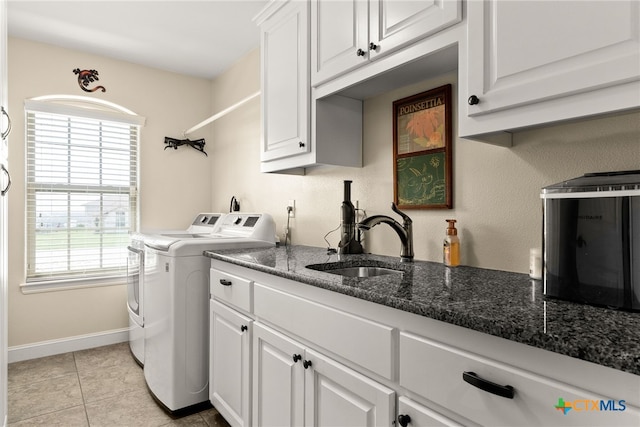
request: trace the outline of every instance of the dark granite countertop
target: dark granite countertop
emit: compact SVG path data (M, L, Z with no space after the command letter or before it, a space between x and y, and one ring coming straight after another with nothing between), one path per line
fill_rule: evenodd
M209 257L366 300L521 343L635 374L640 376L640 314L544 298L541 281L532 280L524 274L462 266L450 268L438 263L422 261L401 264L399 258L373 255L329 255L324 248L301 246L260 249L219 250L204 252ZM404 274L393 274L369 278L351 278L319 271L337 262L346 265L365 262L372 266L378 265L403 270ZM305 267L315 263L314 270Z

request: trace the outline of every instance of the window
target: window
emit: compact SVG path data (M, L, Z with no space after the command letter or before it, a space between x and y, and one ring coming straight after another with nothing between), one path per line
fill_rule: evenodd
M144 120L119 106L89 98L61 98L30 100L26 102L27 180L27 283L56 280L87 279L124 275L127 267L127 248L130 231L136 230L138 213L137 202L137 152L140 126Z

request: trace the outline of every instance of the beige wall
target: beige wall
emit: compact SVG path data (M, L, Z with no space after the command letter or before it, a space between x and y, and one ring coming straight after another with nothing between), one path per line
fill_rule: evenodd
M140 196L142 228L186 228L196 213L208 210L211 205L210 159L189 147L164 151L164 136L182 138L182 132L210 115L211 107L211 84L209 80L188 77L139 66L132 64L10 37L8 46L9 82L9 109L13 122L9 159L13 184L9 196L9 345L14 346L123 328L128 326L125 285L24 295L18 287L24 281L24 206L24 99L53 94L85 95L117 103L146 118L146 124L142 131L140 153ZM79 88L73 68L99 70L100 84L106 87L106 92L85 93ZM206 129L189 136L193 139L208 135Z
M408 212L414 221L415 254L417 259L440 261L447 218L456 218L462 245L462 264L519 272L528 272L529 248L541 246L541 202L539 196L541 187L593 171L637 169L640 165L640 112L519 132L515 135L513 148L504 148L458 138L454 143L454 210L413 210ZM243 210L260 210L274 214L280 234L286 222L285 207L289 199L296 199L296 217L291 221L293 243L325 247L324 235L339 225L343 179L353 180L352 196L369 215L378 214L396 215L389 209L393 198L392 157L392 101L451 82L456 91L456 74L449 74L364 101L364 168L322 167L308 169L306 177L259 173L259 102L238 110L212 125L214 150L212 180L222 191L212 191L213 210L227 208L229 195L234 194L241 199ZM214 103L231 104L259 85L259 51L255 50L218 80L213 85ZM369 232L367 247L373 253L398 256L400 249L399 239L389 227L381 225ZM329 235L329 243L334 247L339 239L338 232ZM238 87L235 92L229 91L228 86Z

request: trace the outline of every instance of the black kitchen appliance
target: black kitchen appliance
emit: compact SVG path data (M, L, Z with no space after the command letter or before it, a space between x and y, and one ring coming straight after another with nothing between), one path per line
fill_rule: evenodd
M543 207L544 296L584 303L640 312L640 170L618 172L592 173L543 188L541 193Z

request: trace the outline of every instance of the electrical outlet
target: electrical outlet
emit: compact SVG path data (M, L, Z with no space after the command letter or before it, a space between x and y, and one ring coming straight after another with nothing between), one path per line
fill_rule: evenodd
M295 218L295 200L289 200L287 205L287 209L289 217L290 218Z

